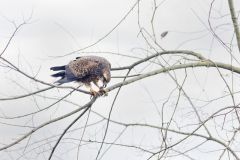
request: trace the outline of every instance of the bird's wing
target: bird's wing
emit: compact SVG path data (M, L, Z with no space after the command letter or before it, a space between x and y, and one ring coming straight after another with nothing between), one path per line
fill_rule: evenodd
M92 60L91 58L80 58L70 62L68 66L70 71L71 71L71 73L75 75L75 76L79 78L83 78L85 76L93 73L93 72L98 70L100 62L96 60Z

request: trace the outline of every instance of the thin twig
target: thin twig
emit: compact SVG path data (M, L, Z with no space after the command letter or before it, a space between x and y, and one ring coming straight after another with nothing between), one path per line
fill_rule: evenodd
M89 110L92 105L91 103L88 107L86 107L84 111L76 118L69 124L67 128L66 127L61 135L58 139L56 143L52 149L50 154L48 160L52 160L51 159L58 145L65 134L81 117Z

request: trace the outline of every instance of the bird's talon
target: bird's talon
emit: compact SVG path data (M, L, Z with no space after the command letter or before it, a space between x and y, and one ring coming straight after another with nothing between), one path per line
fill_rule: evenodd
M90 93L91 93L91 97L95 97L98 96L98 92L91 90Z
M90 100L95 96L91 95L90 98Z
M107 96L108 94L106 90L107 89L101 88L99 91L99 92L101 95L102 96Z
M91 98L92 100L93 97L106 96L108 95L107 91L103 88L99 88L101 89L97 92L93 90L90 91L91 95L90 99Z

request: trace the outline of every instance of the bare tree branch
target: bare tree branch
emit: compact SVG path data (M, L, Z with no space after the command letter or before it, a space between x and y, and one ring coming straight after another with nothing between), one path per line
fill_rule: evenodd
M236 34L236 38L238 46L239 51L240 53L240 33L239 29L238 22L237 18L235 14L235 9L234 5L233 0L228 0L229 8L231 15L232 20L235 33Z
M62 116L56 118L46 122L33 129L29 132L25 134L24 135L13 142L0 148L0 151L4 150L12 146L17 144L28 137L29 136L31 135L38 130L44 127L45 127L45 126L58 121L68 117L82 110L83 109L91 107L91 106L95 101L97 98L98 97L93 97L91 101L84 105L82 107L75 110Z
M117 88L121 86L127 85L136 81L152 76L162 73L171 71L172 70L182 69L186 68L203 67L217 67L223 69L224 69L235 72L235 73L240 74L240 68L227 64L226 64L219 62L213 62L209 60L204 60L206 61L202 61L194 63L183 64L167 67L152 71L141 75L130 79L123 82L121 82L107 88L106 91L108 91L108 92Z

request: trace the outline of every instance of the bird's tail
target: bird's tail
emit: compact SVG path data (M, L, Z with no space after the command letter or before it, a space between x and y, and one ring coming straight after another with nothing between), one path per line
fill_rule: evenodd
M68 82L72 82L73 80L68 79L66 75L65 71L63 71L50 75L53 77L60 77L60 79L53 83L59 84L68 83Z
M57 81L53 83L60 84L66 83L62 81L66 79L65 76L66 78L65 71L65 66L53 66L55 67L51 67L50 70L57 71L61 71L57 73L50 75L53 77L58 77L62 78Z
M56 71L61 70L65 70L65 65L63 66L55 66L50 68L50 70Z
M65 71L63 71L50 75L53 77L59 77L64 78L65 76Z
M64 70L51 75L53 77L59 78L57 77L61 78L60 79L53 83L60 84L71 82L77 79L73 78L70 78L68 73L67 75L66 73L65 66L57 66L55 67L51 67L50 69L54 71Z
M68 67L64 65L65 66L55 66L50 68L50 70L56 71L60 71L56 73L51 75L53 77L60 77L60 79L53 83L61 84L71 82L76 80L76 76L75 78L74 75L69 73L68 68Z
M64 82L66 78L65 73L65 71L63 71L50 75L53 77L60 77L60 79L53 83L60 84L66 83ZM53 67L52 66L52 68L53 68Z

